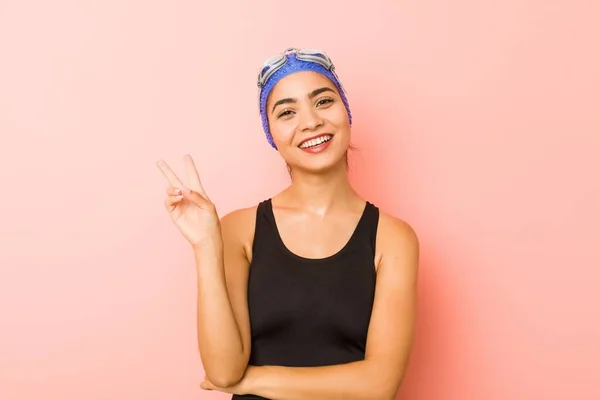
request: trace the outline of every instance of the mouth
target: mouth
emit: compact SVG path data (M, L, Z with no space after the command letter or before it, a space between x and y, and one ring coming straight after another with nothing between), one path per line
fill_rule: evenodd
M298 147L302 149L308 149L322 145L328 142L332 139L333 135L329 134L324 134L315 137L309 138L303 141Z

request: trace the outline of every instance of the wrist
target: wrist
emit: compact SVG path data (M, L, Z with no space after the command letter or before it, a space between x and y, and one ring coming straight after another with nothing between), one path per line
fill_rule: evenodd
M263 388L261 386L261 374L266 367L256 366L248 365L246 371L242 380L243 384L243 390L244 394L254 394L262 392Z
M217 228L210 234L205 238L191 245L194 254L199 254L209 252L216 250L221 250L223 246L223 242L220 229Z
M198 244L192 245L192 249L197 265L206 264L211 264L215 263L219 264L223 259L223 243L221 237L217 238L211 238L204 240Z

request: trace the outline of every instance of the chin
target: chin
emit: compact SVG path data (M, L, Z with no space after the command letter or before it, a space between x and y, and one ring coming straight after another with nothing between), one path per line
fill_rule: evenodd
M346 169L345 151L342 149L336 149L330 148L329 150L319 154L307 154L300 150L303 154L296 158L296 162L291 164L292 168L297 168L310 173L321 174L340 168Z

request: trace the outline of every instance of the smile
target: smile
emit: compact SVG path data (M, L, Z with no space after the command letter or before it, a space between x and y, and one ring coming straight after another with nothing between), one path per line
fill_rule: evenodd
M298 146L302 149L307 149L309 148L318 146L329 141L333 136L329 134L325 134L314 138L310 139L303 142Z

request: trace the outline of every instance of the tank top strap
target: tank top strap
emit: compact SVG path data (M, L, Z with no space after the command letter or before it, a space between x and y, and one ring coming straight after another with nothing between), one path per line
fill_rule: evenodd
M267 222L272 222L271 214L272 214L270 210L271 208L271 200L270 198L262 201L258 204L257 209L257 224L261 224L261 220L265 220Z
M379 208L373 204L367 201L365 207L363 214L355 231L352 240L358 243L368 243L370 250L374 257L375 253L378 226L379 220Z
M253 254L255 255L264 249L270 248L277 239L273 236L275 231L274 229L275 223L271 209L271 199L269 198L260 202L257 206L255 225L255 230L253 242Z

